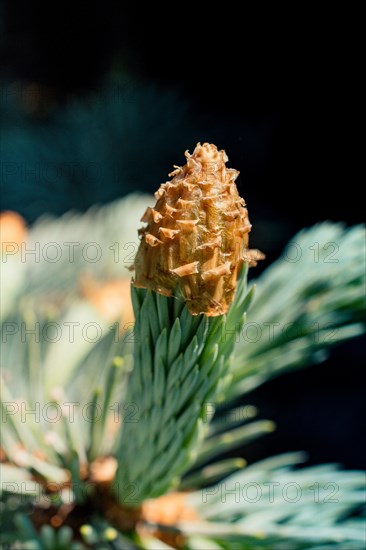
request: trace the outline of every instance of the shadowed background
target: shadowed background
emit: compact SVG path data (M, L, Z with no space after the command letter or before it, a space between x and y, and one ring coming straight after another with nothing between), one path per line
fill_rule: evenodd
M290 13L263 7L258 13L245 6L242 16L229 6L219 10L182 5L175 12L159 14L159 7L108 2L58 3L11 1L3 3L0 22L2 50L0 104L1 208L19 211L30 224L44 213L60 214L70 209L85 210L93 204L108 202L137 189L153 192L166 177L173 164L182 164L184 149L192 150L197 141L212 141L229 153L229 164L241 171L237 186L247 202L253 227L251 243L267 253L267 260L251 274L258 273L279 255L287 241L301 228L326 219L354 224L364 221L364 205L351 190L355 179L354 159L357 148L350 125L354 116L352 93L339 84L351 81L347 52L352 51L352 42L345 46L341 29L348 25L341 14ZM284 376L265 385L249 395L249 402L259 406L261 417L276 420L279 430L245 449L245 456L250 462L282 451L306 449L313 463L336 460L351 468L365 467L365 452L362 442L364 407L360 381L363 370L364 337L336 347L327 363ZM334 189L336 181L344 191L340 196Z

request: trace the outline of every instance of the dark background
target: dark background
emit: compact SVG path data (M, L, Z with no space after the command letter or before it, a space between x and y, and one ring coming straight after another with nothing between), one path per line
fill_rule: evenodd
M64 3L8 1L1 5L1 75L3 84L0 109L2 130L0 145L4 164L69 163L74 160L80 166L97 157L102 172L83 179L83 172L54 179L51 186L42 184L42 179L2 173L2 209L18 210L30 223L45 212L59 214L72 208L84 210L92 204L107 202L138 188L153 192L166 177L173 164L182 164L184 148L192 149L197 141L212 141L229 153L230 165L241 171L238 188L247 201L254 226L251 243L268 254L257 273L279 255L286 242L301 228L326 219L354 224L364 221L364 206L354 189L360 178L354 166L359 150L352 125L358 113L354 105L354 74L350 61L357 46L357 35L345 35L353 24L342 11L293 11L289 6L273 9L264 4L256 11L244 5L241 14L226 2L219 10L204 4L180 5L173 11L152 5L110 2ZM260 408L261 416L277 421L279 430L245 450L250 461L283 451L306 449L312 462L338 461L351 468L365 467L364 424L364 400L360 382L365 339L361 338L336 347L327 363L284 376L251 393L248 400ZM127 83L127 92L103 103L112 76ZM129 108L135 113L130 123L134 130L122 133ZM112 164L114 177L109 177Z

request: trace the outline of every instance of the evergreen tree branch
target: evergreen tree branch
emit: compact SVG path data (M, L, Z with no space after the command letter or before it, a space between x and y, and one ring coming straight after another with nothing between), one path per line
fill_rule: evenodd
M119 467L115 482L116 492L120 501L126 504L133 483L136 487L135 506L147 498L159 496L178 484L181 475L195 459L200 444L207 429L204 419L206 403L215 400L219 385L225 374L234 342L234 334L228 334L224 340L226 316L208 318L202 315L192 316L182 302L176 298L169 298L149 291L133 288L132 293L136 321L134 333L135 337L134 368L131 374L127 390L128 399L136 408L138 415L137 421L125 422L117 453ZM242 317L247 307L248 299L238 300L233 306L231 316ZM245 294L246 273L242 274L240 295Z
M365 230L362 225L347 229L341 224L325 222L300 232L292 239L279 260L269 267L256 282L257 288L256 297L250 310L247 324L241 327L239 342L235 347L231 370L233 380L225 399L242 395L273 377L291 369L322 361L327 357L329 348L341 341L357 336L365 332L366 301L365 288Z

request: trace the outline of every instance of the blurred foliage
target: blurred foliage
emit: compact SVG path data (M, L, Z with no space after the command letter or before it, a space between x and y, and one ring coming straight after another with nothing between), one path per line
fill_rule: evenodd
M184 150L187 144L193 144L198 130L193 131L193 123L187 115L188 104L177 92L163 90L156 85L141 83L120 71L108 77L104 86L81 99L71 95L62 103L56 103L40 85L21 81L3 82L0 88L0 117L2 126L0 140L1 172L0 184L1 210L16 210L29 221L33 221L44 213L60 215L72 208L83 210L97 203L104 203L137 190L149 190L152 181L156 185L160 182L161 174L166 174L174 162L176 150Z

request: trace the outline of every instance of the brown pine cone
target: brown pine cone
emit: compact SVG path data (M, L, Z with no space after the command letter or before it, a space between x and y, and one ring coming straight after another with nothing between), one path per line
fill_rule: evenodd
M217 316L225 313L233 299L238 277L243 261L251 265L256 265L253 252L248 249L248 234L251 229L245 202L239 195L235 182L239 172L224 166L228 159L224 150L218 151L215 145L198 143L192 155L186 151L187 165L176 168L170 175L174 179L161 185L155 196L157 200L155 208L148 208L141 220L147 223L147 227L140 230L141 242L136 256L134 286L150 289L170 297L175 289L179 288L191 314L204 314L208 316ZM257 259L264 257L257 253Z

